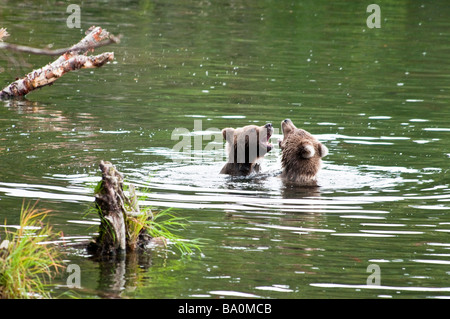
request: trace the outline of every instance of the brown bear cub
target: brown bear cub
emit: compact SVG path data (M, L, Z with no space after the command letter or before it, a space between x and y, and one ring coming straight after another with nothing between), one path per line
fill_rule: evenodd
M222 130L222 134L227 143L226 149L228 157L227 162L220 172L222 174L227 174L237 176L245 176L260 171L260 165L258 161L263 158L264 155L272 150L273 146L269 141L269 140L273 133L273 128L271 123L262 126L250 125L240 128L226 128Z
M295 126L290 119L284 119L281 123L283 135L283 140L279 140L279 145L282 152L282 167L283 169L281 177L290 182L297 184L308 186L317 186L317 175L321 166L321 158L328 154L328 149L313 136L308 132Z

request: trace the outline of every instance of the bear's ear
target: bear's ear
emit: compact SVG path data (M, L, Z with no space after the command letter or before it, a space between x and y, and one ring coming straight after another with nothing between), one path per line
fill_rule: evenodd
M223 138L228 142L232 142L234 134L234 129L232 128L224 128L222 131Z
M320 142L318 146L319 152L320 157L325 157L328 153L328 148L324 145L321 143Z
M313 146L314 145L308 144L304 144L300 146L300 153L302 157L307 159L313 157L315 154L315 150Z

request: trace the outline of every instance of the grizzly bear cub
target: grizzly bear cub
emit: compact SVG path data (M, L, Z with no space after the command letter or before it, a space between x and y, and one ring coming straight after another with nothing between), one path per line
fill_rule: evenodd
M283 136L283 140L279 140L279 145L282 152L282 167L283 169L281 177L287 181L306 186L317 186L317 175L321 166L321 158L328 154L328 149L313 136L308 132L295 126L290 119L286 119L281 122Z
M228 158L227 162L219 173L226 174L238 176L245 176L260 171L260 165L258 162L264 155L272 150L273 146L269 141L270 138L273 133L273 128L271 123L259 127L255 125L250 125L240 128L226 128L222 130L222 135L226 141L227 147L226 147Z

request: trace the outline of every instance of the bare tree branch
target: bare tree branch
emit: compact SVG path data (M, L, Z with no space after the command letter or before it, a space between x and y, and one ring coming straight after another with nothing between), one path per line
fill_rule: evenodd
M79 43L71 47L58 49L54 50L48 49L43 49L20 45L13 44L4 42L0 42L0 49L5 49L13 51L33 54L54 56L61 55L67 52L72 51L79 51L76 53L80 54L88 50L93 49L111 44L116 44L120 43L121 35L115 36L106 31L99 27L92 27L87 30L86 37L82 39ZM10 36L3 27L0 31L0 40L4 37Z
M43 49L26 46L7 43L5 42L0 42L0 49L5 49L17 52L27 53L39 55L43 55L54 56L61 55L69 51L71 51L72 47L58 49L54 50L48 49ZM84 50L93 49L111 44L115 44L120 43L121 36L113 37L110 36L110 38L106 40L100 42L94 45L90 45L85 47L79 47L78 50Z
M51 84L67 72L77 70L83 68L97 68L103 66L105 63L114 59L114 52L108 52L95 56L76 55L56 65L50 64L42 68L33 71L22 78L10 84L0 92L0 98L6 98L23 96L36 89Z
M88 51L100 46L105 45L105 43L118 43L118 39L99 27L91 27L88 31L87 35L79 42L73 46L67 49L63 49L55 51L62 55L57 59L51 63L39 69L32 71L24 77L10 84L0 92L0 98L7 98L23 96L36 89L51 84L67 72L77 70L83 68L97 68L103 66L105 63L114 59L114 52L108 52L95 56L89 56L83 55Z

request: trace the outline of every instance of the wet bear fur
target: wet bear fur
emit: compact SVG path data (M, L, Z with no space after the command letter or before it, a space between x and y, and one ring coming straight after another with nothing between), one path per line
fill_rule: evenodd
M240 128L224 128L221 133L226 141L227 162L219 173L237 176L246 176L252 173L256 173L260 171L260 165L259 161L264 157L264 155L272 150L273 146L269 141L270 138L273 133L273 128L271 123L262 126L250 125Z
M286 119L281 122L283 135L283 139L278 141L282 154L282 172L281 176L285 181L299 185L310 186L318 186L317 181L317 175L321 167L322 161L321 159L328 154L328 148L319 142L315 137L305 130L297 128L290 119Z

